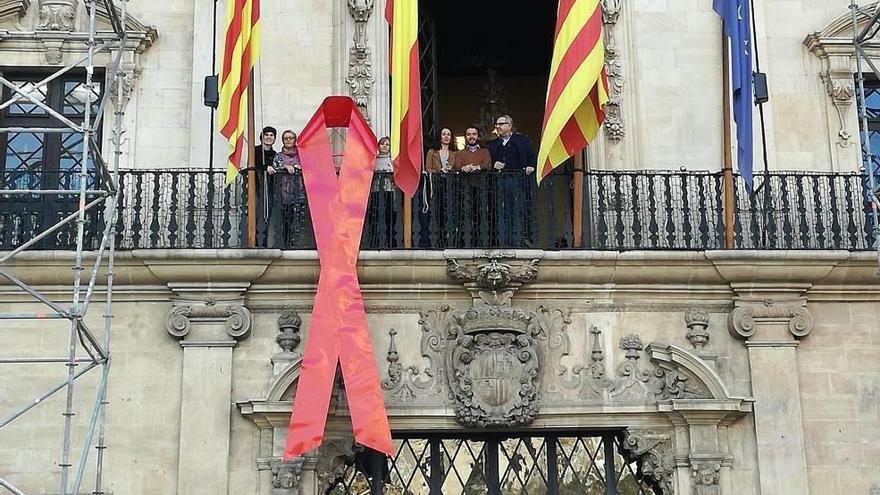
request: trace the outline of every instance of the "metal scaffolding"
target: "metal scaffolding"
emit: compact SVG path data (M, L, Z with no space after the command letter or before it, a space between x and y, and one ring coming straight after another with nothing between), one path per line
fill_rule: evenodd
M855 0L851 0L850 6L853 30L853 42L856 64L856 81L858 93L859 113L859 118L862 135L861 139L862 157L866 178L866 195L870 206L869 221L871 225L871 232L878 258L878 267L880 267L880 197L880 191L878 181L878 174L880 174L880 165L871 149L865 91L865 64L869 67L875 78L880 82L880 71L865 49L865 45L872 42L880 32L880 8L875 7L873 12L860 10ZM859 23L859 16L860 12L868 18L868 22L860 30Z
M105 416L107 384L112 361L110 347L117 205L119 198L119 169L122 150L125 75L121 68L128 41L126 0L101 0L85 0L88 17L88 30L84 55L31 86L19 86L0 74L0 83L11 91L11 98L0 103L0 110L24 100L62 124L61 128L16 127L0 128L0 133L30 133L63 132L81 135L82 152L75 180L69 189L18 189L0 190L0 200L9 201L19 198L59 195L79 198L76 210L11 251L0 254L0 276L49 309L43 313L0 313L0 320L23 320L36 331L53 332L48 323L67 319L67 355L63 357L52 356L0 357L0 365L31 364L62 364L67 367L66 378L12 412L0 418L0 440L4 427L21 418L61 391L65 392L61 446L59 494L80 494L92 447L96 449L94 464L95 474L93 494L104 494L103 477L106 443ZM70 305L66 306L52 299L16 276L8 266L19 254L33 248L43 239L70 223L75 222L76 241ZM52 81L67 73L84 70L86 94L91 95L99 82L95 80L96 55L108 53L111 61L106 67L106 83L116 91L103 91L98 108L93 111L91 98L86 97L81 124L72 121L35 96ZM76 457L72 448L75 384L78 378L92 373L99 369L100 376L81 449ZM86 213L103 205L104 228L101 234L92 266L85 266L83 257ZM103 336L99 339L86 322L98 286L100 270L106 270L106 298L103 315ZM104 159L98 139L101 122L112 97L113 101L111 137L112 153L110 164ZM0 493L24 494L5 473L0 473ZM105 9L112 31L97 31L96 19L100 6ZM94 176L100 177L96 187L89 178Z

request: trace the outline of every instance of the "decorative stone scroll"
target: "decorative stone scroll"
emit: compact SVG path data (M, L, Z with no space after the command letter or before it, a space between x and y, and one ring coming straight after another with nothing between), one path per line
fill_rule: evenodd
M752 300L737 298L735 302L735 307L729 316L729 329L731 334L736 337L745 339L750 338L754 335L759 323L765 321L781 320L787 322L789 330L794 337L801 338L806 336L813 330L814 322L812 314L806 307L806 298L801 298L786 300L765 299L761 300Z
M573 368L574 380L562 382L570 388L577 389L580 399L606 402L623 401L653 402L674 399L713 399L713 395L701 381L673 365L665 364L653 359L647 367L643 367L641 359L646 349L640 337L634 333L620 339L620 348L624 353L625 360L618 365L615 376L609 378L606 373L605 352L601 344L601 330L594 326L590 331L591 335L590 364Z
M571 388L580 388L579 394L580 398L586 399L601 400L604 396L604 391L609 390L613 387L612 381L606 376L605 361L605 354L599 339L601 332L595 325L590 330L592 344L590 352L590 363L585 366L577 366L573 368L573 372L577 379L566 384Z
M374 8L374 0L348 0L348 6L349 12L355 23L355 31L353 39L354 44L349 51L349 67L346 82L349 88L349 93L358 108L367 121L370 121L369 109L372 96L372 90L375 80L373 75L371 51L368 46L367 31L366 27Z
M404 403L414 401L418 390L424 390L431 381L416 381L415 378L419 373L418 367L412 366L404 367L401 363L395 340L397 334L396 330L392 328L389 332L390 339L389 346L386 357L388 364L387 376L380 383L382 389L390 392L394 401Z
M625 137L626 131L622 116L621 106L622 96L625 80L622 59L617 39L616 27L622 8L623 0L602 0L603 18L605 38L605 66L608 79L608 93L609 99L605 107L605 119L603 125L606 138L612 142L618 142Z
M77 8L79 4L79 0L39 0L39 21L36 28L40 30L61 31L74 31Z
M654 487L659 489L663 495L673 495L675 464L670 433L646 430L627 430L621 442L621 452L628 461L641 459L642 463L640 474L641 478L647 481Z
M184 305L173 307L166 317L166 329L173 337L184 338L190 332L193 322L197 320L218 321L225 321L227 335L235 339L243 339L249 335L252 323L252 316L248 309L239 304L219 305L210 299L203 305Z

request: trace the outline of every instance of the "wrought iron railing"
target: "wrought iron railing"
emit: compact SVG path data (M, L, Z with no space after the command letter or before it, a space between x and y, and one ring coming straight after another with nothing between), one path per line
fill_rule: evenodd
M693 172L610 171L572 172L561 169L536 187L533 177L518 173L436 174L424 176L420 189L410 206L411 218L405 218L404 199L388 174L375 174L362 241L362 249L392 249L406 247L405 234L411 228L411 246L424 249L467 248L515 248L623 250L709 250L726 248L723 176L719 173ZM863 250L872 248L863 175L852 173L777 173L756 176L752 193L736 178L733 233L735 249L830 249ZM118 249L201 248L236 248L247 246L247 180L240 179L226 188L224 172L185 169L126 171L120 175L120 211L115 225ZM16 247L78 208L78 195L3 195L2 190L76 188L80 179L74 172L6 172L0 174L0 250ZM303 195L292 194L300 177L269 176L256 174L256 247L290 249L314 249L310 215ZM86 216L86 248L96 248L104 225L103 212L97 207ZM41 249L73 249L74 222L40 242ZM96 189L100 179L89 176L88 189Z
M830 249L863 250L871 249L873 245L868 212L870 207L864 175L853 173L788 173L784 174L755 175L755 192L749 195L742 183L738 183L736 206L735 241L737 247L747 249Z

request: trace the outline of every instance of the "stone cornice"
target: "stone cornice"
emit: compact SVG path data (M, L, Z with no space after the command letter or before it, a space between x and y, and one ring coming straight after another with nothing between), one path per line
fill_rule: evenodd
M595 404L543 405L541 411L532 424L532 428L576 429L587 423L596 428L645 428L668 427L677 422L688 424L693 422L718 425L731 423L751 412L753 400L740 398L733 400L668 401L658 404L621 405ZM469 430L457 423L451 409L432 407L387 407L390 428L409 431L420 430L465 432ZM289 425L292 401L272 401L248 400L235 403L243 417L262 427L285 428ZM351 434L351 425L347 409L340 407L328 417L326 430L329 437L335 431Z
M862 301L880 301L880 285L876 276L876 258L873 252L819 251L717 251L695 252L651 251L618 252L521 250L500 252L502 261L541 259L536 282L524 285L516 297L524 302L536 297L538 289L544 297L588 300L596 303L625 304L654 296L664 303L673 304L696 300L713 304L728 301L747 284L785 290L795 286L808 288L804 294L809 300L836 301L850 301L854 290ZM248 297L271 303L274 294L291 290L302 293L306 299L312 295L320 271L315 251L231 250L138 250L116 253L116 282L130 292L140 290L155 292L156 287L177 282L214 284L219 283L249 284ZM382 293L371 291L384 300L406 299L412 305L411 294L426 286L437 297L464 290L447 276L447 260L485 260L500 253L481 250L413 251L368 251L361 253L357 269L365 295L370 300L371 287L382 287ZM65 251L23 252L5 265L31 285L63 288L70 284L74 253ZM5 281L0 281L0 299L5 299ZM93 261L95 253L85 253L85 263Z

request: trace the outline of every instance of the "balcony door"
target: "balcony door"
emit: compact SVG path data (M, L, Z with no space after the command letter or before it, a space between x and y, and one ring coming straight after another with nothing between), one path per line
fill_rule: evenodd
M0 189L28 189L33 190L78 189L80 185L79 175L83 150L82 133L65 130L66 126L43 108L25 99L19 99L0 111L0 128L17 128L15 132L0 132L0 148L3 158L0 167ZM96 76L93 88L86 88L84 73L68 73L35 90L37 83L48 75L45 70L3 70L4 76L20 89L28 91L38 100L76 124L83 124L86 105L90 103L93 120L98 109L103 88L102 78ZM77 209L78 197L74 194L60 195L19 195L3 201L0 207L0 249L19 245ZM75 239L73 227L62 229L45 241L45 246L73 246ZM9 101L16 93L4 86L2 93L2 102ZM87 187L94 188L95 180L89 177ZM89 170L93 170L92 157L87 156ZM89 215L89 221L97 218L95 213ZM101 142L100 132L95 141Z

